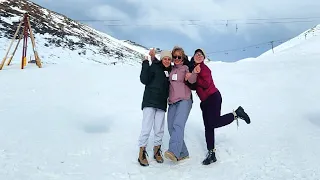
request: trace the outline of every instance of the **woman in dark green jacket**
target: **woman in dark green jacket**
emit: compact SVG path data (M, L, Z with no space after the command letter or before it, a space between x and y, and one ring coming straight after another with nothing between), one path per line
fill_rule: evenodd
M163 162L161 151L162 139L164 134L165 114L167 110L167 102L169 94L169 76L171 69L171 62L172 56L170 51L161 51L160 57L160 61L155 58L155 51L151 49L150 54L152 62L150 66L147 57L143 60L141 73L140 76L140 80L145 86L142 104L141 108L143 111L142 129L139 138L139 146L140 148L138 161L141 166L149 166L146 156L147 155L146 150L145 151L152 127L154 131L154 159L159 163Z

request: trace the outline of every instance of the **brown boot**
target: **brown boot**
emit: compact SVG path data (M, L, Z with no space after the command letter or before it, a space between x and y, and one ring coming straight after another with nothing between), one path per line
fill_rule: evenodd
M163 160L161 152L161 145L157 146L155 146L154 149L154 159L159 163L163 163Z
M172 161L177 162L178 160L175 155L171 152L170 151L166 151L165 154L165 156L166 158L171 160Z
M139 162L141 166L149 166L148 160L147 160L146 156L148 156L147 151L146 153L145 147L140 147L140 149L138 161Z

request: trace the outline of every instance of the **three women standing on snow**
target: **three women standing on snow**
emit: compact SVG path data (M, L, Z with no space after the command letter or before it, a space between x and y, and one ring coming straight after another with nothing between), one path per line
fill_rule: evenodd
M168 130L170 135L169 148L165 153L165 157L173 161L179 161L189 157L189 153L184 140L184 130L192 105L192 98L191 89L196 91L201 101L200 105L202 112L203 120L205 128L205 135L208 151L207 155L201 164L206 165L216 161L214 141L215 140L214 129L225 126L229 124L238 118L244 119L248 125L251 120L240 105L237 110L220 117L222 99L219 91L213 82L210 69L204 64L205 54L203 50L197 48L190 63L185 57L187 57L181 47L174 47L171 54L169 51L162 51L160 55L160 61L156 60L154 51L150 51L150 55L153 63L150 67L147 59L143 60L140 78L141 82L146 85L142 104L143 116L142 128L139 140L140 151L138 160L141 166L149 166L146 156L147 155L146 148L152 127L154 130L154 158L159 163L163 162L161 151L162 139L164 132L164 119L167 106L167 97L169 106L167 118ZM173 60L174 66L170 67L171 59Z

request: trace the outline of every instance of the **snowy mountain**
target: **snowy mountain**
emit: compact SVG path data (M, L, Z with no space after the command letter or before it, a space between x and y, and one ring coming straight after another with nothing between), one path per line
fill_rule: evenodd
M318 25L314 27L303 32L296 37L295 37L284 43L274 48L274 53L280 53L290 48L297 46L301 44L307 40L315 38L315 37L320 36L320 25ZM260 57L273 54L273 53L272 49L260 55Z
M0 54L1 56L5 54L9 46L11 40L25 12L29 12L30 16L31 25L35 34L36 44L41 60L45 62L56 63L60 63L64 61L72 61L76 60L82 62L90 60L106 64L113 63L113 62L131 64L135 64L139 62L143 52L137 51L123 42L104 33L98 31L88 26L75 21L65 16L44 8L30 1L24 0L0 0ZM33 56L30 39L29 41L28 57ZM21 56L22 43L21 42L16 57L19 60Z
M320 90L319 79L320 53L319 49L320 35L301 41L274 54L265 55L254 59L239 61L234 63L212 62L208 63L216 85L223 95L222 114L230 112L240 104L244 107L252 119L252 123L248 125L241 121L238 129L235 122L228 126L216 130L217 163L204 167L201 162L207 153L204 134L204 128L198 96L194 94L194 102L185 130L185 141L190 153L190 158L178 163L173 163L165 159L163 164L157 164L153 158L153 136L151 132L148 149L150 167L141 167L137 161L138 155L138 139L141 128L142 115L141 104L144 88L139 79L140 66L105 66L84 61L83 63L59 64L42 68L27 68L23 70L12 68L0 74L0 180L35 180L54 179L65 180L92 179L96 180L115 179L164 179L168 180L185 179L193 179L246 180L250 179L267 180L318 180L320 176L319 160L320 156ZM162 150L167 151L169 135L166 122ZM50 47L63 59L68 59L70 54L63 54L62 47Z
M137 43L130 40L122 40L122 42L125 42L123 43L128 44L132 46L133 47L135 47L143 51L149 51L149 48L146 47Z
M129 40L121 40L123 41L125 46L127 46L132 49L133 49L138 52L145 54L148 54L150 49L153 48L155 49L157 59L158 58L160 58L160 54L161 50L160 48L154 47L148 48L137 43Z

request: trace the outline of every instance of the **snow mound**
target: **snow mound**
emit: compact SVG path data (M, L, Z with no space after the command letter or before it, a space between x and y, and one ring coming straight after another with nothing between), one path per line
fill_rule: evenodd
M320 25L318 25L314 27L308 30L307 30L296 37L291 39L288 41L274 48L274 53L280 53L285 51L296 46L297 46L302 43L306 42L306 41L314 38L320 36ZM269 56L267 55L272 55L273 53L272 49L262 54L260 57Z

